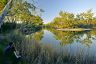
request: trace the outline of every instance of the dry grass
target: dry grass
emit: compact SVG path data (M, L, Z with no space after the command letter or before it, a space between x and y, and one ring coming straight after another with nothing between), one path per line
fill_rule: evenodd
M18 44L16 44L17 49L20 51L23 59L24 60L19 63L20 64L95 64L96 61L94 56L91 56L90 53L86 53L86 55L84 55L84 50L79 49L76 54L72 55L67 49L64 49L62 52L58 53L58 51L54 50L49 46L48 45L46 46L42 44L36 42L30 38L28 38L21 41L23 42L19 43L18 41Z

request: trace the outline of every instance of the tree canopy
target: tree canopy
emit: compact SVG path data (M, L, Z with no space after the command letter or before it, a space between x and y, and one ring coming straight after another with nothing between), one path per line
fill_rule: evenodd
M9 1L5 0L0 0L0 13L1 11L7 3Z
M81 28L89 28L96 25L96 21L95 23L96 17L95 19L94 14L90 8L88 11L84 12L81 13L76 15L72 13L60 11L59 16L54 18L54 20L48 24L47 25L47 26L55 28L78 28L76 27Z
M32 2L31 3L26 0L1 0L1 2L0 2L2 6L0 8L1 13L2 13L0 17L1 18L0 21L4 21L5 23L8 22L12 22L10 23L15 22L16 24L20 24L20 26L21 24L20 29L22 28L22 29L26 28L30 28L27 30L35 30L33 31L40 29L42 27L43 23L42 20L43 22L43 20L38 13L45 12L43 10L35 6L37 5L34 4L34 0L32 0ZM11 2L10 3L10 4L7 3ZM40 11L37 11L38 10Z

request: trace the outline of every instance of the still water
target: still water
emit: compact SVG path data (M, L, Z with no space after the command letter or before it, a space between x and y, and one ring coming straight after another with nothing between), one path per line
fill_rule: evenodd
M74 32L68 31L70 32L67 31L63 32L65 31L60 31L54 30L50 29L52 30L43 29L42 31L34 33L33 35L33 39L34 39L38 42L44 44L42 45L47 45L51 47L55 50L57 50L57 52L62 52L66 50L67 50L67 52L73 55L75 55L75 54L83 52L83 54L84 56L88 54L91 56L92 56L96 57L96 31L81 32Z
M66 64L70 64L70 62L74 62L73 63L77 61L78 62L80 62L80 64L84 61L86 63L83 64L89 64L87 63L86 62L90 61L89 62L89 63L90 64L90 62L95 62L96 60L96 32L95 30L89 31L84 31L80 32L82 31L77 32L73 31L74 32L70 31L60 31L52 29L43 29L39 31L28 35L23 35L25 34L20 35L20 32L14 31L15 33L15 37L13 37L12 33L10 34L11 36L10 38L15 42L17 42L17 43L14 44L17 46L15 46L18 51L19 51L21 55L23 60L25 61L21 62L21 60L19 60L20 62L19 64L33 64L37 64L41 62L41 64L45 62L45 63L46 64L46 62L49 62L51 64L56 64L57 61L56 61L53 60L54 58L58 60L58 58L58 57L61 58L58 56L62 56L60 57L63 58L63 64L66 63L66 58L68 63L69 61L69 63ZM7 57L5 56L3 56L3 54L1 50L2 50L7 46L3 46L4 44L5 43L0 43L0 63L3 64L2 60L3 61L9 62L7 63L12 64L12 62L16 63L16 64L18 64L18 63L15 62L17 62L17 59L13 59L15 58L13 57L12 56L12 53L8 58L8 60L3 57ZM47 55L44 49L40 48L40 46L39 45L41 45L45 46L45 48L48 48L49 53L48 51ZM56 53L56 54L54 53L50 53L50 51L53 51L53 49ZM59 58L60 61L58 61L59 62L59 64L62 64L61 61ZM36 42L40 44L38 45L38 44L34 44ZM25 38L28 39L24 41L24 39ZM34 48L34 45L36 45L36 48ZM62 52L65 55L61 55ZM23 37L25 37L21 39L21 36ZM10 59L11 56L13 58ZM20 40L22 41L20 42L17 41L21 41ZM56 55L58 53L59 55ZM46 61L43 60L47 59L46 60ZM34 43L33 40L35 41ZM17 35L17 39L16 37ZM53 54L53 57L52 55ZM64 59L65 58L65 61ZM86 60L87 58L87 61Z

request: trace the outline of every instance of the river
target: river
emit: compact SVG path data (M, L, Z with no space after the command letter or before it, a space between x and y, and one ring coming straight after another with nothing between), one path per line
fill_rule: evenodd
M43 60L45 59L47 59L45 62L51 62L52 63L53 61L49 61L48 58L52 59L52 57L56 56L57 53L61 55L61 53L64 54L64 58L70 59L68 60L69 63L69 60L71 60L73 62L74 61L74 62L76 61L79 62L80 61L82 63L82 59L84 61L83 64L85 61L88 62L87 64L89 63L90 64L90 62L95 62L96 61L96 31L95 30L92 30L92 31L79 31L78 32L77 31L75 32L75 31L58 31L58 30L54 30L54 29L43 29L39 31L34 33L36 33L28 34L28 35L23 35L28 41L24 41L22 43L16 43L17 46L17 50L19 50L25 62L22 63L22 64L25 63L26 64L27 63L27 64L32 64L32 63L38 64L38 62L40 63L40 60L42 64L43 61L41 59L42 58L42 54L44 54L45 55L45 57L43 57ZM48 50L48 55L52 55L53 54L53 56L47 56L47 55L45 55L46 53L44 52L44 50L46 50L47 49ZM31 42L31 40L34 40L36 43L38 43L38 44L34 44L33 41ZM36 45L36 48L34 48L34 45ZM56 57L58 59L59 56ZM42 45L42 46L39 46L39 45ZM42 49L43 49L43 52L42 52ZM52 52L55 51L55 53ZM43 48L41 48L43 46ZM44 47L45 49L43 49ZM51 52L50 54L49 52ZM36 58L36 57L38 57L38 58ZM38 59L37 61L36 59ZM77 61L78 59L79 61ZM35 61L34 58L35 58ZM53 63L54 64L55 62ZM38 45L38 44L40 44ZM63 57L63 55L62 56ZM60 61L61 62L61 60ZM16 32L17 33L17 32ZM2 48L1 49L2 49ZM42 54L41 54L42 53ZM37 56L36 56L37 55ZM35 56L36 56L36 57ZM74 59L75 58L75 59ZM74 60L73 60L74 59ZM64 62L64 61L63 61ZM89 61L89 62L88 61ZM26 62L26 63L25 62ZM59 63L60 64L60 63ZM72 63L71 63L72 64ZM74 63L73 63L74 64ZM86 63L85 64L86 64Z
M73 54L71 53L75 54L76 52L80 53L78 52L84 51L84 54L89 53L95 56L96 56L95 52L96 54L96 31L90 31L82 32L84 31L80 32L75 31L77 32L72 31L74 32L68 31L70 32L66 31L62 31L52 30L43 29L42 31L34 33L33 37L34 35L33 39L34 39L38 42L39 42L45 45L49 45L51 47L55 50L58 50L58 52L61 51L61 52L65 50L63 49L67 49L69 52L69 53Z

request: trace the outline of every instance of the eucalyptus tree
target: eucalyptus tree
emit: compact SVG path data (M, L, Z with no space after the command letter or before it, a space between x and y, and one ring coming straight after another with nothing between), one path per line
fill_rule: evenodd
M30 3L26 0L9 0L7 4L3 5L6 7L4 7L0 16L0 21L2 22L5 17L9 20L13 21L13 20L17 21L21 21L25 19L26 20L28 21L30 17L31 18L30 16L33 16L32 12L35 11L36 11L37 7L33 4L35 3ZM41 12L42 12L41 8L40 11ZM31 0L33 1L35 0ZM4 0L2 0L2 1L3 1Z
M78 21L80 23L77 25L82 24L80 25L85 25L87 27L92 27L92 24L95 24L93 23L94 19L94 14L91 9L85 12L83 12L81 13L76 15L76 21Z
M0 12L2 10L7 3L7 0L0 0Z
M72 13L60 11L59 16L54 18L53 20L50 24L46 24L52 27L59 28L91 28L96 25L96 20L95 22L96 18L95 16L94 18L94 14L90 8L89 10L76 15Z
M2 24L3 19L5 18L6 15L6 16L10 8L12 3L12 0L8 1L8 3L6 5L4 5L5 7L4 7L3 11L1 12L1 15L0 15L0 28ZM3 0L1 2L3 2ZM5 0L4 0L5 1ZM3 4L2 5L3 5Z
M75 25L74 19L74 15L75 14L71 13L60 11L59 16L54 18L53 22L51 23L53 24L52 27L54 25L55 28L68 28L73 27L74 23Z
M87 11L84 15L87 22L88 25L89 23L89 26L92 22L93 16L95 14L93 14L91 9Z

